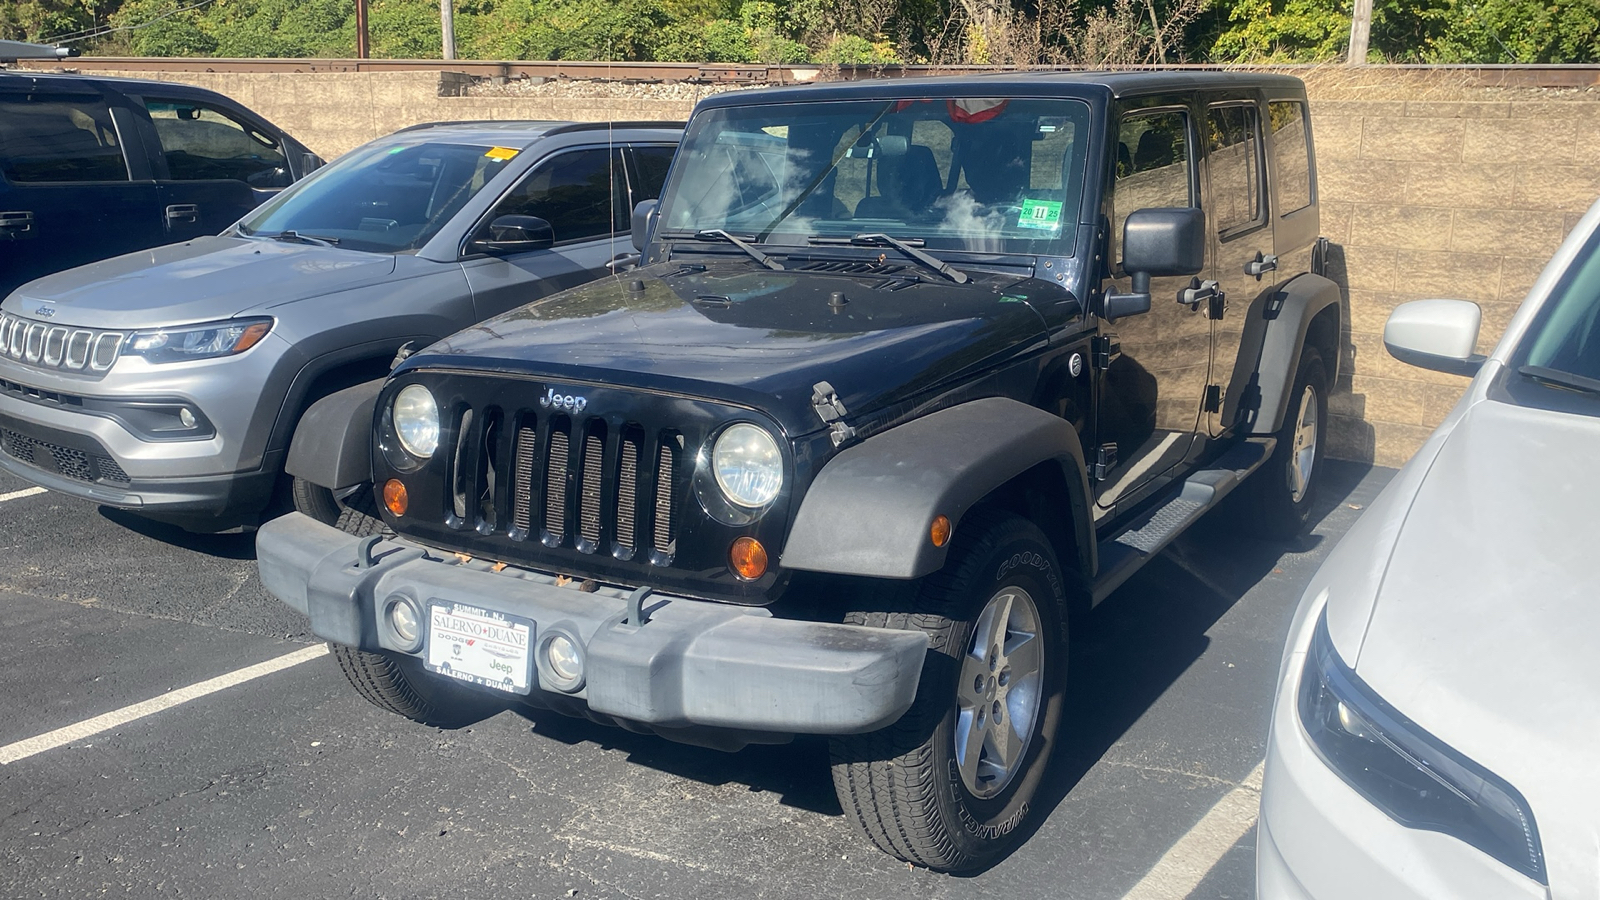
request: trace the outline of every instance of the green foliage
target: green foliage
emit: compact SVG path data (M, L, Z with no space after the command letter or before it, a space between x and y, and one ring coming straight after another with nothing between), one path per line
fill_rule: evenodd
M834 35L816 56L816 61L822 63L848 65L887 65L901 62L894 46L880 35L876 42L854 35Z
M104 4L94 0L9 0L0 4L0 39L13 40L36 41L93 27Z
M112 26L122 28L160 21L159 26L145 27L123 33L123 41L127 52L133 55L162 57L215 55L218 43L205 26L206 20L200 16L175 12L182 4L177 0L128 0L109 18Z
M1348 44L1351 16L1343 4L1317 0L1237 0L1226 9L1229 27L1216 38L1210 49L1210 59L1221 62L1275 61L1298 62L1331 60L1343 53Z

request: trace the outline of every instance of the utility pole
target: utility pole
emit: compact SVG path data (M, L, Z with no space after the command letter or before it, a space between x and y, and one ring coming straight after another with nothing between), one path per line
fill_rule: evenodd
M1347 65L1365 65L1367 58L1372 10L1372 0L1354 0L1354 7L1349 48L1347 59Z
M440 0L440 5L442 32L442 57L446 60L455 60L456 52L453 22L453 0Z
M358 59L369 59L370 51L368 20L368 5L367 0L355 0L356 22L356 51Z

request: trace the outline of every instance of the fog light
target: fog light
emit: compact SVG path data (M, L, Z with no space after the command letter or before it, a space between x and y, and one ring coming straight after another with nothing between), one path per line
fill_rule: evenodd
M415 646L420 638L420 623L418 613L416 609L408 599L398 599L390 605L388 617L390 624L397 636L408 645Z
M952 524L949 518L943 515L938 515L933 520L930 527L930 540L935 547L944 547L949 540L952 530Z
M581 645L573 638L564 633L554 632L544 641L544 655L546 667L554 685L562 691L573 692L582 687L584 682L584 655Z
M756 580L766 573L768 564L768 555L763 545L756 539L748 536L744 536L735 540L730 549L730 566L740 578L747 580Z
M178 413L178 417L181 424L186 428L195 428L197 421L194 414L188 407L181 407Z
M397 479L390 479L383 486L383 496L385 507L394 515L398 517L406 513L408 506L408 498L405 486Z

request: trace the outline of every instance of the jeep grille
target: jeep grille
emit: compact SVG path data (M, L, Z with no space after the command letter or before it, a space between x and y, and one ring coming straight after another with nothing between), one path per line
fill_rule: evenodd
M23 318L7 313L0 313L0 355L33 367L102 374L109 370L116 359L125 335L121 332L57 325Z

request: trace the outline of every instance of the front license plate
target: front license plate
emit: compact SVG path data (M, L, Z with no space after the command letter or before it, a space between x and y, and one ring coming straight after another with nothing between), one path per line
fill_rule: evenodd
M429 670L461 680L513 693L528 694L531 688L531 669L534 623L530 620L464 604L435 601L429 604L427 638L424 649L424 663Z

